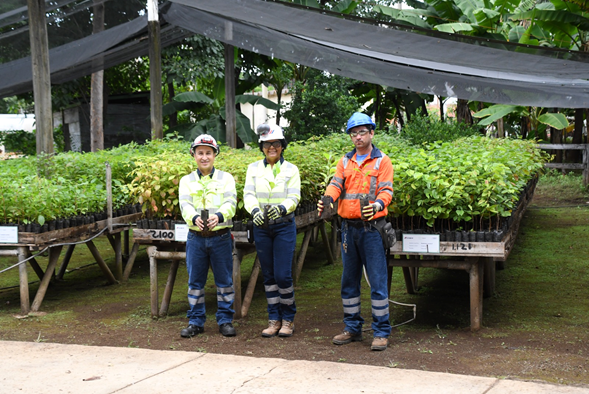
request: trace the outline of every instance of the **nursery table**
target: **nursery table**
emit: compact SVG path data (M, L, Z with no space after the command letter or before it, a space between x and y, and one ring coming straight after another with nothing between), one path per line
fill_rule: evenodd
M131 228L131 223L135 221L141 217L141 212L117 217L111 219L112 227L109 231L109 219L69 228L39 233L18 232L18 239L17 243L0 243L0 256L17 256L20 263L26 259L41 281L31 305L29 295L28 276L25 263L18 264L21 310L21 314L26 315L32 312L38 312L40 308L50 283L54 278L61 279L65 272L76 244L85 243L88 247L109 283L113 284L122 279L122 272L123 250L128 251L128 233ZM91 239L103 231L105 232L115 252L115 276L111 271ZM32 255L31 250L40 250L48 248L49 260L45 272L40 266ZM55 271L62 250L65 245L69 246L56 276ZM122 245L121 238L123 232L125 245Z
M140 244L147 245L147 252L150 263L150 300L152 317L161 317L167 314L180 260L186 260L185 242L175 240L175 230L171 229L143 229L133 228L134 245L123 276L127 280ZM255 244L248 242L246 231L232 231L235 242L233 253L233 280L235 295L234 303L235 317L240 318L247 315L253 296L256 283L260 270L260 266L257 255L253 266L245 293L242 298L241 279L241 263L244 256L251 253L255 253ZM293 278L296 284L299 278L310 241L320 233L328 255L329 262L333 264L335 260L335 231L332 231L332 235L329 239L325 227L325 219L332 219L325 216L319 219L315 210L295 217L297 233L304 232L303 242L299 250L293 257ZM158 311L159 296L158 292L157 259L167 259L172 261L169 272L161 304Z

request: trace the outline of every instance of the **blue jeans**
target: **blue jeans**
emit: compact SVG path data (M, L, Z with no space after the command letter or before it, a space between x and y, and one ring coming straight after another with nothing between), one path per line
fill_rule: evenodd
M341 284L341 295L343 304L345 331L356 334L361 332L364 321L360 314L361 281L363 274L363 267L365 267L371 288L372 326L374 337L389 337L391 330L389 319L388 284L387 275L388 277L387 263L380 233L376 228L368 224L362 227L349 226L345 219L342 225L342 250L343 270Z
M188 299L190 306L187 315L190 324L203 327L206 320L204 292L209 266L211 266L217 291L217 305L216 320L219 325L232 322L234 313L232 308L235 294L232 281L233 261L232 253L233 249L232 237L230 232L218 236L207 238L198 236L189 231L186 246L186 259L188 275Z
M296 311L292 273L292 264L296 243L296 225L294 221L271 225L267 228L254 226L254 237L257 254L263 274L265 292L267 300L269 320L284 320L293 321Z

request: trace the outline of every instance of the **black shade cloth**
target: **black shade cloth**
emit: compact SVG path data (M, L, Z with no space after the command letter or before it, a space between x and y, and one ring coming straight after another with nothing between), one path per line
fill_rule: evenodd
M147 26L147 16L142 16L132 21L53 49L49 51L50 60L51 84L63 83L121 63L134 58L147 55L148 51ZM28 57L0 65L0 98L32 91L32 71L31 58ZM170 25L161 27L161 44L163 48L192 34Z
M276 3L256 0L171 0L173 4L163 15L167 22L220 41L254 52L309 66L359 80L417 92L484 102L564 108L589 108L589 63L520 53L437 38L329 16Z

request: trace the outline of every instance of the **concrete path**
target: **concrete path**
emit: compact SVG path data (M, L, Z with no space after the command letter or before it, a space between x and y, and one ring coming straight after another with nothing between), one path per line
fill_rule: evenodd
M160 351L141 349L0 341L0 394L22 393L51 394L79 393L94 394L207 393L259 394L264 393L343 393L446 394L589 394L589 388L583 388L481 377L328 362L299 361L178 351Z

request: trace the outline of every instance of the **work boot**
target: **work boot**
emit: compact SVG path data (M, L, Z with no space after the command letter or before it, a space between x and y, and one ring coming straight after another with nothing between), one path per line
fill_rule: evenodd
M219 331L223 336L227 337L231 337L236 336L236 331L232 324L233 323L224 323L219 326Z
M388 338L384 337L374 337L373 341L371 345L371 350L376 351L383 351L387 349L388 343Z
M194 325L192 324L188 324L190 325L186 328L181 330L181 336L185 338L189 338L204 332L204 328L201 326Z
M277 335L281 327L282 326L281 321L273 320L269 320L268 323L268 327L262 331L262 336L265 337L272 337Z
M282 326L278 334L281 337L290 337L293 335L295 327L294 328L294 323L291 321L283 320L282 322Z
M351 342L356 342L361 341L363 340L362 333L351 333L347 331L343 331L343 333L337 335L332 339L332 343L338 345L342 345L347 344Z

